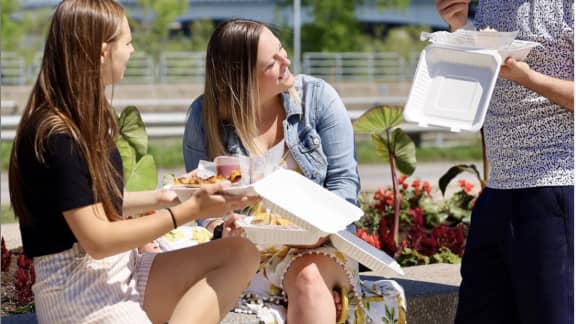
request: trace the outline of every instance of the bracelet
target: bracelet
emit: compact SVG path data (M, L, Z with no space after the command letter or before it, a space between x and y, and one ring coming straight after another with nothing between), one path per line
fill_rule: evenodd
M171 219L175 230L178 227L177 224L174 213L173 212L171 209L172 208L166 207L168 208L165 208L169 213L171 217Z

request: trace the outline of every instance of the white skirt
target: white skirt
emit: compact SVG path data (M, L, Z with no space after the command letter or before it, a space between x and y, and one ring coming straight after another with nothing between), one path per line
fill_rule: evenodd
M143 300L149 272L154 258L156 254L138 254L137 249L102 259L96 260L85 253L76 242L71 249L59 253L33 258L36 277L36 281L32 288L35 296L35 305L36 315L39 323L68 323L72 324L85 323L151 323L143 309Z

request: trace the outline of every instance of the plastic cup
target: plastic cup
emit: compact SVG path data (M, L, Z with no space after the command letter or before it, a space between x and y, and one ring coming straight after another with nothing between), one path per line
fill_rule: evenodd
M222 176L227 177L234 171L241 171L240 162L237 157L229 156L219 156L214 159L217 174Z

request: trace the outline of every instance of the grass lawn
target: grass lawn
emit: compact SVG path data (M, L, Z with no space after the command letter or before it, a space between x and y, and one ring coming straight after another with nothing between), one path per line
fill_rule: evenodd
M13 211L9 205L2 205L0 209L1 214L0 217L0 224L6 224L13 223L17 222L17 221L14 215Z
M478 138L473 137L471 138L464 138L460 140L454 145L446 147L438 147L428 146L418 147L416 151L417 162L434 162L443 161L447 162L454 161L481 160L481 146ZM180 139L169 138L171 139L151 139L149 143L149 153L154 157L156 164L159 169L172 169L183 168L182 148ZM384 159L376 155L374 147L369 138L366 137L362 138L356 138L356 145L358 160L360 164L380 163L388 163ZM1 142L1 151L2 171L8 170L8 164L12 142Z

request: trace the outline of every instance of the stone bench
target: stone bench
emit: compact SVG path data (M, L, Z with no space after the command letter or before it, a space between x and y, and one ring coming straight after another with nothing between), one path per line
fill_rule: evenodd
M406 274L402 276L390 273L388 278L396 280L404 288L407 300L407 323L412 324L441 324L452 323L455 315L458 295L458 288L461 279L459 271L461 265L443 264L434 264L432 265L409 267L403 268ZM257 318L253 315L246 315L229 313L220 324L259 324ZM2 317L0 322L4 324L37 324L36 317L33 313ZM362 276L367 279L372 280L378 279L367 275Z

